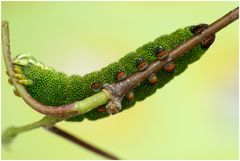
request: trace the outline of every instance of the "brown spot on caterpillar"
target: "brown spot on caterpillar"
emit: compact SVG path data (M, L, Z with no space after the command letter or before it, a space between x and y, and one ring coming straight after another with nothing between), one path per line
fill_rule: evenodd
M214 41L215 39L215 34L211 34L213 35L209 36L202 41L201 43L201 47L206 49L209 48ZM208 28L208 25L206 24L201 24L196 26L190 31L194 34L197 35L201 34L204 30Z
M148 78L149 83L153 85L156 85L158 80L157 75L156 77L156 73L152 73L154 74L151 74Z
M133 91L130 91L126 96L127 100L129 100L129 101L134 99L135 97L135 95Z
M99 106L97 109L98 112L106 112L106 107L104 106Z
M119 82L120 81L126 78L126 73L124 71L120 71L116 74L116 78Z
M164 48L160 46L160 47L157 48L156 55L159 60L162 60L168 57L168 53L167 52Z
M165 70L170 73L174 73L175 69L175 64L172 62L170 62L164 66L164 70Z
M208 25L206 24L200 24L196 26L190 31L194 34L197 35L201 34L204 30L208 28Z
M93 82L95 83L92 83L91 87L94 92L99 92L100 91L102 86L101 85L101 84L97 82Z
M139 71L141 71L145 70L148 66L148 65L147 61L142 58L138 58L137 61L137 67Z
M215 35L212 35L204 39L201 43L201 47L206 49L210 47L214 41L215 39Z
M20 97L20 96L17 90L15 89L14 88L13 92L15 96Z

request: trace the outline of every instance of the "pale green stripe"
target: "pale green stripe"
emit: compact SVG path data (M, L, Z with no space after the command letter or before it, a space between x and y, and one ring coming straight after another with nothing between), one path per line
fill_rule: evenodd
M81 114L88 112L93 109L105 104L109 101L109 97L106 92L102 91L98 93L93 95L92 96L78 102L76 102L76 107Z

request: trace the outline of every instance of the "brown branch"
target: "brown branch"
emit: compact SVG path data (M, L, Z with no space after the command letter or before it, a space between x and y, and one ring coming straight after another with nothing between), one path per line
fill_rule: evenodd
M211 35L216 33L239 18L239 7L236 8L217 20L211 24L210 24L208 28L206 29L200 34L193 37L176 48L169 53L170 56L173 60L176 59L181 56L185 53L193 48L197 45L201 43L204 39L205 38Z
M214 34L234 21L239 18L239 9L237 8L227 14L210 25L208 29L205 30L200 34L193 37L176 48L169 52L168 60L161 61L157 60L149 65L149 66L145 71L141 72L137 72L126 79L118 83L114 83L110 85L105 85L105 92L107 91L111 93L111 99L107 105L108 111L111 114L118 112L121 107L121 100L126 94L145 80L153 73L155 73L161 69L166 64L176 59L200 43L207 37ZM11 55L10 48L9 33L8 24L5 20L2 24L2 38L4 58L7 69L8 72L12 81L13 85L16 89L20 95L28 105L37 111L46 115L54 116L58 117L61 116L68 116L77 115L81 113L78 108L77 102L62 106L48 106L44 105L31 97L25 89L25 88L17 83L13 77L14 72L13 69L13 65L10 56Z
M51 132L68 140L78 145L83 147L84 148L97 154L105 158L113 160L118 160L120 159L115 156L95 147L92 145L70 134L55 126L52 127L48 128L46 128L46 129Z

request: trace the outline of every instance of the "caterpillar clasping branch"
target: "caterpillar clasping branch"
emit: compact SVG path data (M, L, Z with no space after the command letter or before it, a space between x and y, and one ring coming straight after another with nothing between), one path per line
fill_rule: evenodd
M47 125L52 125L57 122L66 119L70 121L81 121L85 118L93 120L107 116L110 114L115 114L134 105L136 101L140 101L152 94L159 88L163 87L167 83L176 76L183 72L190 64L198 60L207 50L215 40L215 33L239 18L239 9L236 8L221 18L209 25L203 24L195 26L188 26L177 30L169 35L164 35L151 42L144 45L133 52L129 53L118 61L113 63L98 71L82 76L76 75L68 76L42 64L31 56L21 55L12 60L10 56L10 46L8 34L9 34L7 21L2 23L2 37L4 57L11 83L13 84L16 89L15 93L20 96L34 109L39 112L57 119Z

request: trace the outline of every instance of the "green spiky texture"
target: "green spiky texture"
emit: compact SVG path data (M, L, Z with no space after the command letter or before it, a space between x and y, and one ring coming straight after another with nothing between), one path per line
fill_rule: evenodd
M82 77L75 75L68 77L65 74L54 71L48 71L34 65L28 65L23 69L24 76L33 81L33 85L26 86L27 91L32 95L32 97L46 105L51 105L55 106L70 103L75 101L79 101L96 93L92 89L91 85L96 82L101 84L117 82L116 77L117 72L124 71L128 76L134 73L138 70L136 65L139 58L145 59L149 65L151 63L157 59L156 54L157 48L161 46L168 51L173 49L194 35L190 32L192 27L187 27L183 29L180 29L169 35L164 35L151 42L148 43L139 48L134 52L129 53L118 61L107 66L99 71L93 72ZM162 87L177 75L183 72L189 64L199 59L206 50L207 49L202 49L200 45L197 45L196 47L175 61L176 67L176 71L172 74L163 70L157 71L158 83L153 86L146 80L139 86L134 89L135 99L130 101L124 98L122 102L123 110L133 106L138 101L140 101L153 94L157 89ZM88 113L71 118L69 121L82 121L85 117L90 120L94 120L108 116L107 112L99 112L96 108Z
M41 67L29 64L31 65L24 66L23 71L24 75L27 79L31 79L34 83L32 85L26 86L27 91L31 94L31 96L39 101L44 104L49 105L57 105L55 106L61 105L65 103L64 92L67 85L68 78L65 74L58 72L53 72L49 70L43 70Z

